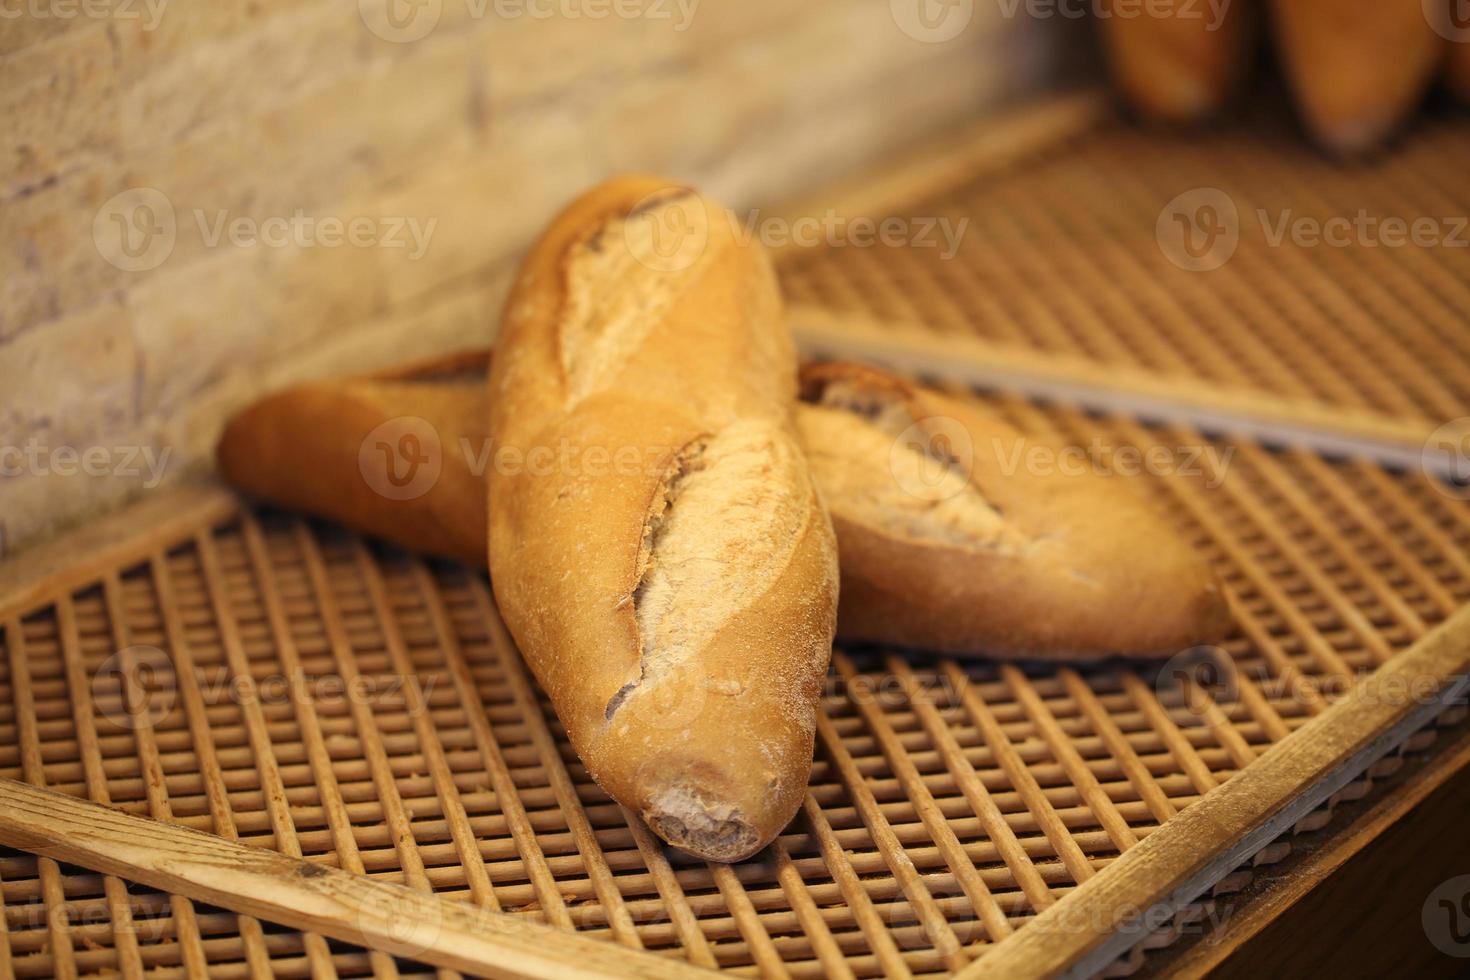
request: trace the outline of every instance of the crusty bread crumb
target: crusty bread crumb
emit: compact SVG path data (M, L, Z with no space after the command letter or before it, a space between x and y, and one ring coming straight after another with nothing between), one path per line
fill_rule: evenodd
M788 566L810 509L811 487L798 450L787 432L773 419L740 420L677 455L646 525L639 559L640 579L633 596L640 640L641 684L653 684L688 657L698 654L728 622L764 594ZM619 705L631 692L626 687L615 698Z
M714 860L733 861L749 855L759 844L757 831L744 817L739 807L724 801L707 799L699 790L685 784L677 784L655 791L643 812L644 818L661 837L674 845Z

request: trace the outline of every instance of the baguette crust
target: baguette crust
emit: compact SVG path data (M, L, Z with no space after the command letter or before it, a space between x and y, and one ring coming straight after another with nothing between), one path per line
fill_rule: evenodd
M1217 114L1240 87L1250 62L1250 41L1255 35L1256 10L1245 0L1232 0L1216 13L1210 3L1176 0L1173 6L1155 12L1121 0L1109 0L1107 17L1101 20L1104 42L1115 83L1130 106L1146 118L1169 123L1197 122Z
M839 542L843 581L838 634L845 638L921 646L947 652L1058 660L1096 659L1120 653L1164 658L1196 644L1219 642L1232 626L1228 601L1210 567L1171 526L1119 481L1096 473L1034 472L1007 464L1043 442L1022 435L977 407L856 364L819 364L803 369L801 427L813 470L826 495ZM871 438L889 450L886 468L861 449ZM919 483L914 465L930 466L929 478ZM940 458L910 459L942 446Z
M465 452L484 453L483 438L470 441L471 431L484 428L468 424L483 405L486 351L470 351L354 380L309 383L265 398L229 419L217 446L217 461L224 479L252 496L318 516L331 518L355 529L423 552L483 565L486 525L483 476ZM398 479L413 471L399 453L401 441L438 474L430 485L396 487L387 477L392 466ZM425 484L433 472L420 477Z
M489 561L499 609L593 778L670 843L711 860L738 861L762 847L795 815L810 775L816 703L830 653L837 594L836 548L829 520L810 480L791 420L796 362L770 263L758 247L741 247L719 209L689 190L648 177L610 181L571 204L531 251L508 301L490 373L490 433L497 451L525 461L524 467L495 465L489 479Z
M1421 101L1444 51L1443 39L1433 30L1420 0L1272 0L1272 11L1282 62L1304 120L1322 147L1340 155L1354 155L1372 150L1399 128Z

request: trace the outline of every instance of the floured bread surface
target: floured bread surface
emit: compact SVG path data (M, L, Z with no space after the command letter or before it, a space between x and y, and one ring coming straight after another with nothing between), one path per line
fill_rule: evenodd
M672 667L705 648L730 619L759 599L780 577L790 562L810 512L812 490L798 449L779 419L741 420L687 448L666 478L662 500L656 502L645 530L638 586L633 596L643 664L640 683L654 682Z
M609 220L570 249L565 260L565 300L558 328L559 348L569 407L604 388L667 313L676 296L685 288L709 239L704 202L690 191L672 191L626 217Z
M834 514L898 537L964 547L1010 550L1024 545L1025 539L986 498L972 480L964 463L937 453L931 441L911 432L917 422L900 398L886 392L841 381L826 385L815 400L798 406L797 421L813 476Z

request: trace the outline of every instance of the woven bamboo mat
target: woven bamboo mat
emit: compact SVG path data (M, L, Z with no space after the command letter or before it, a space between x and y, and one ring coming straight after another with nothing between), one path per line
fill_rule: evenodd
M810 799L774 847L735 868L695 863L661 847L589 780L502 630L483 574L380 548L335 528L221 499L156 531L143 526L118 555L65 576L0 616L0 775L690 963L745 974L808 976L953 974L1060 902L1335 702L1353 679L1376 669L1470 602L1470 507L1422 474L1047 403L977 392L1024 431L1058 434L1119 471L1151 459L1134 479L1224 572L1241 624L1220 652L1153 667L1120 662L1079 669L953 661L883 649L838 649L823 706ZM1437 255L1254 256L1246 247L1210 280L1176 278L1156 246L1147 187L1229 179L1242 204L1284 188L1308 203L1347 185L1268 131L1224 161L1203 143L1159 144L1109 125L1083 132L991 180L948 191L931 201L977 222L957 261L938 266L927 252L850 249L785 259L786 285L798 301L1051 351L1208 385L1218 383L1423 421L1464 413L1470 392L1463 322L1468 270ZM0 851L0 975L177 975L388 976L431 968L9 849ZM1453 197L1470 142L1448 127L1433 129L1364 186L1372 205L1437 207ZM1111 972L1136 969L1144 952L1210 920L1209 897L1185 908ZM1364 794L1394 767L1392 757L1354 779L1294 829L1314 834L1330 821L1332 803ZM1289 836L1254 855L1265 863L1286 853ZM1399 747L1423 752L1435 739L1428 729ZM1218 882L1215 897L1243 883L1248 869Z

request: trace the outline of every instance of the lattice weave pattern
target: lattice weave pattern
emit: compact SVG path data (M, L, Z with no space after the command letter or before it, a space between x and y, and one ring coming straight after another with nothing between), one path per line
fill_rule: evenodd
M998 397L989 403L1024 430L1061 436L1122 469L1117 447L1155 448L1169 473L1133 478L1221 566L1241 620L1220 676L1202 678L1121 663L1083 669L966 663L882 650L838 650L824 703L810 797L794 825L760 858L732 868L694 863L662 847L588 779L497 620L484 575L374 547L335 529L248 508L0 626L0 774L138 812L701 964L780 977L949 973L1050 905L1326 706L1344 681L1383 662L1470 599L1470 510L1418 476L1234 443ZM389 975L421 967L11 851L0 851L0 973L170 976L206 966L219 975Z

